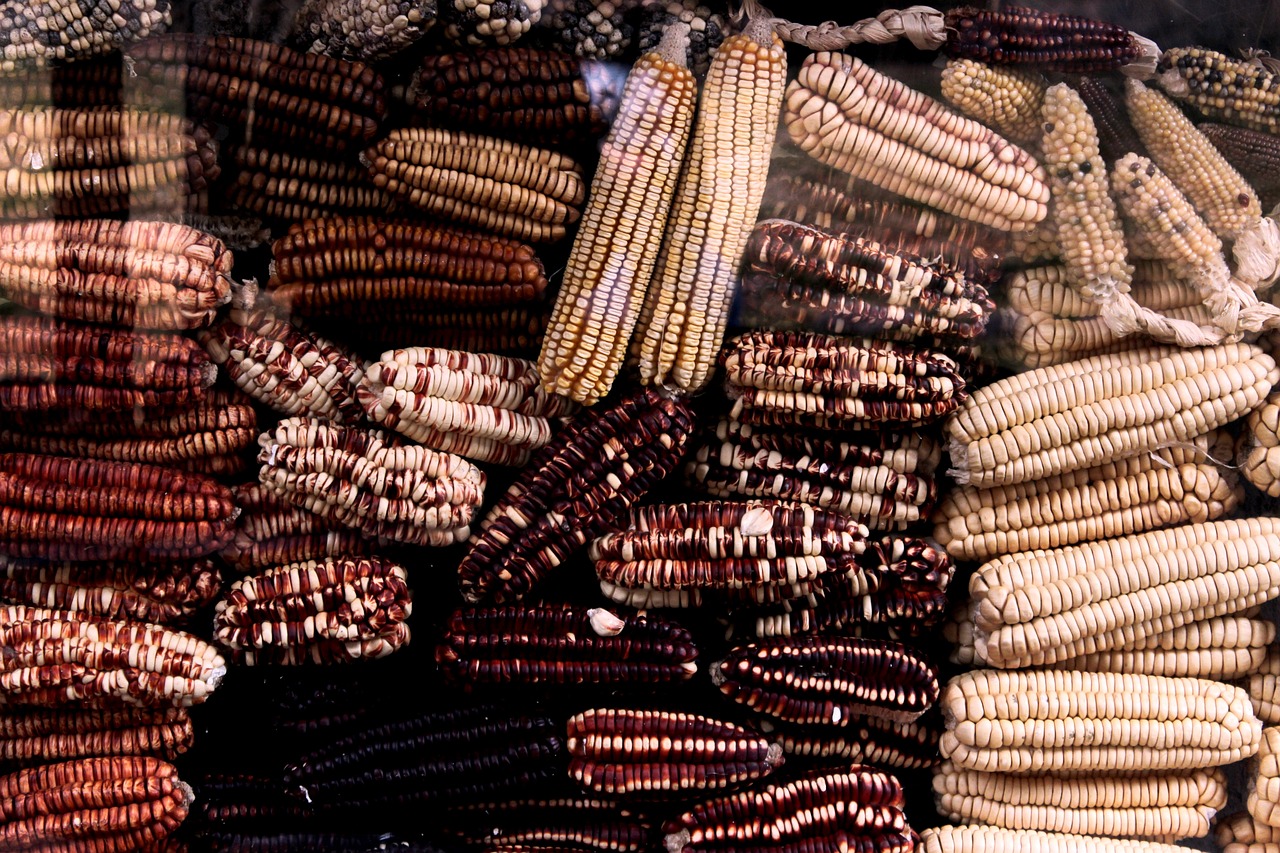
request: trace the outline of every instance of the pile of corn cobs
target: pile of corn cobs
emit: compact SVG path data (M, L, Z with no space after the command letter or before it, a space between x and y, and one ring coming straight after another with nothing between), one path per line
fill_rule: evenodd
M1280 227L1261 211L1277 198L1280 78L1262 65L1191 47L1159 55L1121 26L1024 9L958 9L929 19L949 62L928 86L955 107L882 74L861 50L801 52L805 29L679 0L305 1L297 10L123 0L8 5L0 17L0 534L0 849L137 850L846 851L1159 850L1212 834L1236 853L1261 853L1280 833L1280 653L1270 601L1280 595L1280 373L1275 356ZM1247 760L1248 794L1228 790L1224 766Z

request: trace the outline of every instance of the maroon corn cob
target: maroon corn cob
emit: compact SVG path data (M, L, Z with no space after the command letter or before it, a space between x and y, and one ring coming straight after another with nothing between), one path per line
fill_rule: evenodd
M54 708L7 708L0 715L0 763L14 762L23 765L43 764L50 761L99 756L150 755L169 761L186 752L194 742L194 731L188 712L180 707L149 709L127 707L106 709Z
M1138 58L1142 50L1132 33L1122 27L1081 16L1044 12L1025 6L1006 6L997 12L968 6L952 9L946 14L947 42L945 48L947 55L995 64L1031 65L1043 70L1082 73L1114 71Z
M258 483L240 485L233 489L235 504L243 511L237 522L234 537L218 555L237 572L248 573L274 566L340 556L359 557L368 555L372 542L357 533L314 513L295 507Z

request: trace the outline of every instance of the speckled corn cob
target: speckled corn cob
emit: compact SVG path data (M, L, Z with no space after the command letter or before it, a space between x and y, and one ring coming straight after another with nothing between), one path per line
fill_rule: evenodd
M761 726L781 744L786 754L802 756L821 763L864 764L904 769L920 769L935 766L940 760L938 745L943 727L941 714L935 707L914 722L901 723L870 716L854 717L843 727L827 726L798 727L764 721Z
M957 116L935 101L871 69L860 60L846 54L819 52L807 57L796 80L787 88L784 119L793 142L822 162L891 191L977 222L1010 232L1029 228L1046 217L1049 191L1044 172L1031 156L975 121Z
M941 92L944 98L962 113L985 124L1019 145L1038 144L1042 131L1041 109L1047 85L1046 80L1038 72L990 65L971 59L949 59L941 75Z
M1186 442L1256 409L1279 376L1274 361L1258 347L1244 343L1184 350L1159 346L1083 359L1025 373L980 388L946 425L953 473L958 482L984 488L1033 480L1139 455L1170 441Z
M634 26L627 18L634 5L630 0L547 0L542 24L552 45L573 56L592 59L604 59L620 56L632 46L635 34Z
M357 530L367 536L420 545L447 545L467 538L474 511L481 503L487 477L471 463L451 454L403 444L379 430L337 425L314 418L284 418L275 429L259 437L260 482L269 490L300 507Z
M1280 727L1263 728L1261 745L1257 754L1248 763L1248 786L1247 809L1258 823L1274 828L1280 828Z
M686 26L673 24L658 51L642 55L629 74L615 121L605 140L581 224L574 242L538 362L544 388L591 406L609 392L620 369L657 262L693 121L697 85L681 57Z
M171 3L167 0L75 0L45 0L37 3L9 1L0 10L0 70L6 71L82 59L115 51L132 41L165 31L171 23Z
M98 756L147 755L170 761L190 748L194 740L194 731L187 709L179 707L147 709L125 707L112 709L48 708L7 708L0 715L0 762L29 766L47 763L52 760L65 760Z
M977 671L953 677L939 699L948 723L940 745L943 756L960 768L989 772L1026 773L1085 771L1094 773L1200 769L1232 763L1257 753L1261 739L1261 724L1253 714L1243 689L1202 679L1055 670Z
M1132 838L1200 838L1209 834L1211 817L1227 803L1227 781L1221 770L1065 778L1056 774L1021 775L963 770L946 761L934 770L933 788L939 812L950 820L1021 830L1040 830Z
M568 227L577 221L585 193L582 167L570 157L491 136L432 128L399 128L364 152L362 160L371 172L373 186L390 194L404 207L453 224L469 226L497 235L536 242L553 242L562 238Z
M1219 52L1200 47L1180 47L1165 50L1157 64L1158 84L1171 96L1194 107L1209 119L1268 133L1280 132L1280 78L1261 62L1231 57Z
M1014 853L1018 851L1037 853L1181 853L1186 847L1147 840L1124 840L1106 837L1007 829L987 826L945 826L923 830L917 850L921 853Z
M1280 725L1280 647L1273 646L1269 647L1263 660L1249 675L1245 685L1257 716L1268 725Z
M391 2L371 2L367 0L304 0L298 8L293 21L293 39L300 48L308 52L359 60L383 59L407 48L428 32L436 20L437 0L395 0Z
M369 554L371 543L357 533L314 513L297 508L259 483L236 486L233 491L235 503L243 512L237 521L234 537L219 554L223 561L239 572L246 574L273 566L339 556L358 557Z
M687 53L687 64L700 80L707 75L717 49L737 30L746 28L737 26L716 8L696 0L642 0L638 4L637 47L642 53L656 48L667 28L678 21L689 26L689 43Z
M570 757L569 774L582 788L607 795L637 798L686 797L695 792L710 792L735 787L767 776L783 763L781 748L735 724L696 715L673 712L594 708L569 718L566 746Z
M641 382L696 392L710 381L739 282L738 268L763 197L786 77L786 55L771 26L761 22L743 33L729 37L716 52L702 90L700 104L655 269L635 331Z
M464 599L470 603L506 603L520 600L532 587L578 549L619 522L630 506L677 466L693 424L693 413L685 404L647 388L623 398L611 407L584 411L534 456L507 492L490 511L471 541L470 550L459 566L459 583Z
M366 169L350 154L338 156L242 145L235 147L226 158L235 174L225 190L225 201L231 209L292 225L302 220L343 215L374 215L391 211L397 204L389 193L374 186Z
M512 44L518 40L540 21L547 0L511 0L507 3L496 0L440 0L439 13L446 38L453 44L479 46Z
M489 354L421 347L385 352L382 359L370 366L355 395L370 421L393 429L426 446L458 454L479 461L518 466L527 462L533 451L551 442L552 419L572 415L578 408L574 402L542 391L535 365L530 361Z
M1142 47L1133 34L1120 26L1082 16L1045 12L1027 6L1008 6L998 10L986 10L973 7L962 7L950 10L946 16L947 38L945 52L951 57L963 57L996 64L1028 65L1047 70L1083 73L1116 70L1140 57Z
M905 797L897 779L881 769L858 765L835 771L812 771L790 782L770 782L758 790L724 795L700 804L665 824L665 849L671 853L728 850L874 850L886 853L907 853L912 850L916 836L904 815Z
M189 706L201 703L216 689L227 668L215 647L189 634L144 622L106 620L72 612L16 605L0 606L0 641L8 651L0 667L0 705L66 705L118 707L122 704L142 707Z

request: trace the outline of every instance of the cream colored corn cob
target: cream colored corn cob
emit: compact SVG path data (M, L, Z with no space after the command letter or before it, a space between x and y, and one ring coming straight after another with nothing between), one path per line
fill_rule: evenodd
M941 76L941 92L944 98L964 114L985 124L1019 145L1039 144L1042 130L1041 111L1048 82L1041 74L1012 67L993 66L973 59L948 59Z
M1245 427L1247 435L1245 449L1240 464L1242 474L1257 488L1272 497L1280 497L1280 391L1270 395L1262 406L1248 416Z
M1217 847L1225 853L1277 853L1280 849L1280 830L1259 822L1245 810L1218 816L1213 834L1213 840Z
M1263 728L1261 745L1257 754L1249 763L1250 778L1248 788L1247 809L1258 823L1273 828L1280 828L1280 727Z
M1256 715L1269 725L1280 725L1280 647L1270 646L1261 664L1250 673L1246 684Z
M1123 840L1104 837L1005 829L985 826L946 826L923 830L916 853L1186 853L1187 848L1171 844L1140 840Z
M1222 243L1169 178L1150 159L1131 153L1117 161L1111 176L1112 189L1131 225L1143 234L1179 278L1192 283L1209 282L1224 283L1230 274L1222 253Z

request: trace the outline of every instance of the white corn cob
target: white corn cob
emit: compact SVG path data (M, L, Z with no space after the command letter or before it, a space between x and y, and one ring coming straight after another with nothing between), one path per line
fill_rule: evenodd
M1144 840L1123 840L1104 837L1005 829L985 826L946 826L924 830L916 849L917 853L1185 853L1186 847Z
M1263 728L1262 740L1258 753L1249 763L1249 776L1247 809L1258 823L1274 828L1280 828L1280 727Z
M1268 650L1262 663L1250 673L1246 684L1255 712L1259 718L1269 725L1280 725L1280 647L1272 646Z
M1247 435L1243 458L1240 462L1241 471L1251 484L1272 497L1280 497L1280 392L1268 397L1262 406L1251 413L1246 420L1245 428Z

